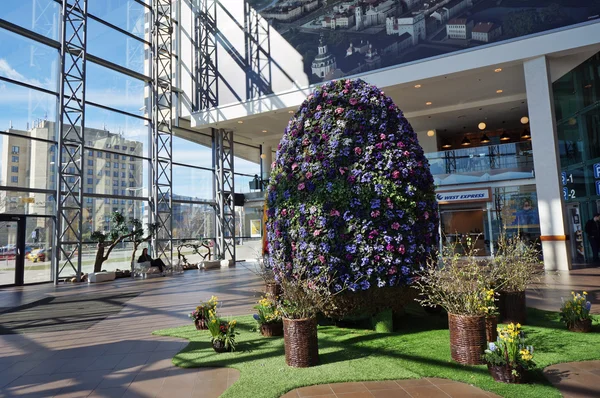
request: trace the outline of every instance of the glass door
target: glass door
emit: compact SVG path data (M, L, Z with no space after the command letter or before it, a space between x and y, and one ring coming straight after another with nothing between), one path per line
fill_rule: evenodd
M0 286L13 285L23 285L23 279L24 255L25 257L23 229L24 217L5 215L0 215Z
M27 216L25 226L25 249L24 272L24 284L47 282L52 281L52 269L51 265L52 253L52 240L54 228L54 218L46 217Z

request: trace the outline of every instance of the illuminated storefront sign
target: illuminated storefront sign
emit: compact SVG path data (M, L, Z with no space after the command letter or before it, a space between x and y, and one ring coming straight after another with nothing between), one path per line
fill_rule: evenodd
M441 204L461 203L470 202L487 202L491 201L491 192L490 188L482 188L480 189L476 189L460 190L437 192L436 197L437 201Z

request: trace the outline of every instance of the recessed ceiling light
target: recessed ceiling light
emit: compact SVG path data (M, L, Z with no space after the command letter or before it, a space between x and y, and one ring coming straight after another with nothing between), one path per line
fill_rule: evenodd
M435 131L434 130L430 130L427 132L427 136L432 137L435 135Z
M486 123L482 122L481 121L478 125L478 128L481 130L485 130L486 128Z
M241 120L240 120L236 123L241 124L245 123Z
M421 84L417 84L413 87L417 88L421 88L423 86Z
M289 114L293 114L295 112L293 110L289 110L288 112Z
M497 73L498 73L502 71L502 68L498 68L493 71Z
M266 133L269 131L266 130L262 130L262 133Z
M520 121L522 124L526 124L529 123L529 118L527 116L523 116L520 120Z
M497 90L496 89L496 93L500 94L503 93L503 90L501 89Z
M432 105L432 102L426 102L426 104L427 106Z

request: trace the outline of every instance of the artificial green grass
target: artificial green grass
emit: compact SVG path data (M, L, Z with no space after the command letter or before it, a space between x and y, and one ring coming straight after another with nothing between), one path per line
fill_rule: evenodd
M251 316L238 317L237 348L235 352L218 354L213 352L208 331L196 331L193 325L156 331L152 334L189 339L190 343L172 359L176 366L187 368L198 367L230 367L240 370L240 379L224 392L223 397L253 397L278 397L295 388L317 384L352 381L366 381L429 377L439 377L465 382L506 397L560 397L560 393L543 376L542 369L552 364L564 362L600 359L600 317L596 316L592 333L584 334L568 332L560 322L558 313L543 311L529 308L528 313L528 325L523 328L530 342L535 348L534 359L538 366L531 373L531 383L523 385L512 385L494 382L485 366L465 366L454 363L450 358L449 337L446 315L427 315L419 309L413 309L400 319L396 319L396 332L389 334L380 334L371 330L330 326L319 326L319 365L311 368L297 369L285 365L283 337L264 338L256 330L256 323Z

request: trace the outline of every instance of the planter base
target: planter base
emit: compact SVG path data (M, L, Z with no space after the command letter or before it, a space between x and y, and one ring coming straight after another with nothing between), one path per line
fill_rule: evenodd
M453 360L459 363L467 365L476 365L485 363L482 358L486 345L485 316L473 316L457 315L448 313L451 354Z
M573 332L586 333L590 332L592 328L592 324L591 319L587 319L585 320L581 320L577 321L573 324L568 326L568 329Z
M516 374L511 371L513 370L511 367L507 366L492 365L488 364L488 369L491 375L495 381L500 382L512 384L520 384L525 382L526 378L526 373L524 369L520 367L515 368Z
M226 347L224 342L223 342L219 340L213 340L212 346L213 346L214 351L218 353L231 352L231 347Z
M281 336L283 335L283 324L282 322L279 322L275 323L261 324L260 329L261 335L266 337Z
M284 342L286 365L293 367L308 367L318 365L318 350L317 327L317 322L315 318L297 319L283 319L284 335Z

